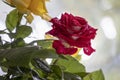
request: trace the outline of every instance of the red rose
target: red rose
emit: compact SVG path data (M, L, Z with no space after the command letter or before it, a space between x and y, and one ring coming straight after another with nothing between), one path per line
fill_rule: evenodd
M72 14L64 13L66 14L62 14L61 19L55 18L51 19L50 23L51 22L53 23L52 27L53 29L46 33L49 34L50 34L58 38L61 42L62 44L63 42L68 44L71 46L70 49L71 47L78 48L76 47L80 48L84 48L83 49L85 53L85 54L89 55L93 52L95 51L91 46L91 39L95 39L94 38L96 34L97 29L95 29L89 25L87 21L83 18L82 17L74 16ZM61 45L55 44L55 43L54 41L53 46L56 50L57 48L57 52L60 53L58 49L62 49L61 48ZM69 53L62 52L62 53L69 54ZM63 43L63 46L62 47L66 47ZM65 51L64 49L63 51Z

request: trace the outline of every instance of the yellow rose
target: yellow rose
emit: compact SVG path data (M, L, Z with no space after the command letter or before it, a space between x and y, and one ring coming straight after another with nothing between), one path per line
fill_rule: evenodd
M27 16L25 17L29 23L31 23L33 19L33 15L32 17L31 12L36 15L38 15L42 17L43 18L45 17L43 16L47 17L44 15L47 15L47 10L45 5L45 1L47 0L6 0L6 2L12 6L15 6L18 10L18 11L22 13L27 14Z
M22 13L28 13L28 11L29 11L37 15L43 16L42 15L48 12L47 11L47 10L45 6L45 0L6 0L9 4L13 5Z

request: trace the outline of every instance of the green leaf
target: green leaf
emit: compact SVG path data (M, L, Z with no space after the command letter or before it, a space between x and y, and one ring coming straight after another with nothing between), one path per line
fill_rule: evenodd
M25 46L25 43L23 39L21 38L19 38L17 39L11 43L12 47L13 48L17 47L21 47Z
M14 29L15 29L16 26L19 25L20 21L21 21L22 15L18 13L19 12L15 9L11 11L7 16L6 21L6 25L8 30L11 31Z
M85 80L105 80L104 77L102 70L97 70L99 71L95 71L91 73L90 73L82 79Z
M28 65L31 60L32 54L33 56L34 51L38 50L38 48L36 47L21 47L23 48L18 48L10 49L0 50L0 58L3 59L5 58L7 60L1 63L3 66L17 66L28 67Z
M10 49L6 49L0 50L0 64L3 66L9 67L10 66L18 66L25 67L29 67L29 63L30 63L32 59L37 58L57 58L58 56L53 49L39 49L41 48L34 46L36 47L23 47Z
M43 48L52 48L52 46L53 40L51 39L46 39L44 40L39 40L38 39L37 44Z
M37 51L36 50L35 54L36 52L35 57L41 58L45 59L43 58L58 58L58 55L54 49L41 49Z
M67 55L66 58L68 59L59 58L61 59L56 60L54 64L61 66L64 70L65 69L66 72L74 73L85 72L85 67L75 59L71 56Z
M57 65L53 65L52 64L51 69L53 73L52 76L57 76L60 80L62 80L63 76L64 77L62 69ZM55 75L53 75L53 74L54 74Z
M30 35L32 31L32 28L30 26L22 25L23 26L18 26L16 29L15 39L16 38L24 38Z

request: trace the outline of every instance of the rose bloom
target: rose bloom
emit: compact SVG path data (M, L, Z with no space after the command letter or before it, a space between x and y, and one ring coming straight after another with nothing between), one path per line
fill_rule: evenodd
M46 10L45 1L47 0L6 0L6 2L12 6L14 6L22 13L27 13L31 12L37 15L43 16L42 15L46 13L47 13L47 8Z
M56 40L53 42L53 46L56 50L58 54L70 54L70 55L74 54L77 50L79 48L83 48L84 53L88 55L89 55L93 52L95 51L91 46L91 39L95 39L94 38L96 34L97 29L95 29L89 25L87 21L83 18L78 16L73 16L72 14L64 13L63 15L62 13L61 19L56 18L56 17L51 19L50 21L52 24L52 30L49 31L45 34L49 34L54 36L58 38L58 40Z
M45 1L48 1L46 0L6 0L6 3L17 8L17 9L20 13L27 14L25 17L30 24L33 20L34 19L32 14L31 13L35 14L36 15L41 16L44 20L44 15L46 19L47 14L47 10L45 5ZM46 20L48 20L47 18Z

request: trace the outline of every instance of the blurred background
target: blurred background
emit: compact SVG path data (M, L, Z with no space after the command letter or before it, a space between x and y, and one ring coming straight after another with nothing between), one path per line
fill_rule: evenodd
M82 62L86 67L86 69L88 72L93 71L98 69L102 69L105 76L105 80L116 80L120 79L120 48L119 50L120 44L120 27L119 29L120 23L120 1L118 0L50 0L50 2L46 2L47 6L48 12L52 17L60 16L60 14L66 12L71 13L74 15L84 17L88 22L93 27L98 29L97 34L95 40L92 41L92 46L97 50L91 56L87 56L81 53L82 55L82 60L79 62ZM31 37L25 38L26 42L30 42L31 40L38 39L43 39L44 37L44 33L49 30L51 28L48 23L41 19L40 17L36 16L35 15L35 19L32 24L31 24L34 31L33 32L30 36ZM2 2L2 0L0 0L0 30L4 29L5 27L4 21L6 16L12 8L11 8ZM9 40L6 35L1 35L3 39Z

